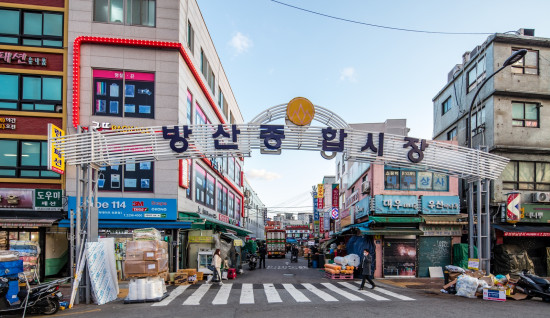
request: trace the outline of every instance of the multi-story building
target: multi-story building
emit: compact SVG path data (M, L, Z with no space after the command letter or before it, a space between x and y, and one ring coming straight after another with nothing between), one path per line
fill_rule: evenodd
M53 124L63 131L67 126L67 99L64 93L67 86L67 48L69 44L67 36L68 0L35 1L22 0L18 1L0 1L0 88L0 250L24 248L32 251L24 260L25 270L36 272L40 278L57 274L67 261L68 246L65 233L60 233L52 224L63 217L64 191L64 175L48 170L48 125Z
M90 1L76 0L71 2L68 21L68 38L64 46L69 46L69 85L66 98L72 101L70 105L68 134L76 134L78 126L88 131L121 128L209 124L243 123L242 116L196 1L172 0L142 1ZM202 248L212 248L218 232L241 236L251 233L244 227L243 158L205 158L195 160L180 160L133 163L104 167L99 170L99 235L115 237L116 243L125 243L134 228L153 227L163 231L164 238L172 243L170 252L170 270L197 266L197 252ZM68 167L67 180L67 194L69 198L69 209L75 206L77 181L75 167Z
M461 63L456 65L448 75L447 82L433 99L434 128L433 135L436 140L456 140L460 146L468 146L470 138L472 148L485 147L489 152L509 158L510 162L499 179L491 182L489 193L491 215L495 216L493 222L495 234L492 238L493 247L503 245L517 245L528 252L535 265L535 271L539 274L546 275L546 247L550 245L550 226L546 223L550 218L550 155L549 127L545 123L550 111L543 106L550 101L550 67L548 63L550 59L549 38L534 37L535 29L521 29L514 34L493 34L483 43L464 53ZM514 226L505 224L507 195L511 192L519 192L525 216ZM528 52L522 59L492 76L513 53L524 48ZM466 202L466 182L461 184L462 202ZM474 102L473 99L479 88L479 94ZM493 250L499 254L500 247Z
M253 232L249 235L258 239L265 239L265 218L267 214L267 209L256 193L250 185L245 175L244 185L245 205L245 215L244 220L246 229Z

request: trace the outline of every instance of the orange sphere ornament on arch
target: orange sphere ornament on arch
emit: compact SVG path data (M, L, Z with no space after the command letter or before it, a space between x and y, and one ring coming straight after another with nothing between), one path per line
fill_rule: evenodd
M303 97L296 97L291 100L287 105L287 116L288 120L298 126L305 126L310 124L314 117L315 113L315 108L313 104L307 99Z

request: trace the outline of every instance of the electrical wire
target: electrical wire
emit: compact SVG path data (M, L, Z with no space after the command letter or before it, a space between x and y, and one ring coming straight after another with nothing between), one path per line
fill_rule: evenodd
M401 28L374 24L334 16L303 8L292 5L282 2L274 0L269 0L275 3L289 7L295 9L307 12L313 14L341 21L373 27L392 30L397 31L401 31L419 33L435 34L452 35L489 35L495 33L481 32L453 32L435 31L421 30Z

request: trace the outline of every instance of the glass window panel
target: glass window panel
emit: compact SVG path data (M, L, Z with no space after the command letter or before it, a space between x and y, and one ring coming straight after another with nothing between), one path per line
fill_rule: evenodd
M123 0L111 0L110 15L110 22L123 23Z
M478 125L480 125L484 123L485 123L485 108L482 108L479 113L480 114L478 122Z
M24 15L24 26L23 33L27 35L42 35L42 23L43 25L42 17L43 19L42 13L25 12Z
M536 182L541 182L550 183L550 163L536 163Z
M534 182L535 178L534 177L534 163L532 162L519 162L519 181L522 182Z
M522 190L534 190L534 184L520 183L519 185L519 189Z
M538 115L537 106L536 104L526 104L525 107L525 119L536 120L538 119Z
M109 8L108 4L109 0L94 0L94 8L93 19L94 21L103 22L108 22L108 18Z
M514 183L503 183L503 189L506 190L512 190L516 189L516 184Z
M18 42L18 38L12 37L10 37L0 36L0 43L13 44L17 44Z
M517 119L523 119L524 117L524 108L522 103L512 103L512 118Z
M530 121L526 120L525 123L525 127L538 127L538 121Z
M21 170L20 172L20 176L23 177L39 177L40 175L40 171L34 170Z
M55 105L51 104L36 104L34 110L39 111L55 111Z
M41 177L46 177L50 178L54 177L56 178L60 178L60 175L57 173L52 171L44 170L40 172Z
M17 109L17 103L1 102L0 103L0 109Z
M42 79L42 86L43 90L42 99L47 100L56 100L61 101L62 89L62 82L61 78L52 78L46 77Z
M45 167L47 166L48 148L48 143L46 142L41 142L41 154L40 158L41 162L41 166Z
M522 128L523 124L523 121L513 120L512 124L514 125L512 126L521 126Z
M4 74L0 74L0 99L4 99L17 100L19 95L18 75Z
M40 166L40 142L35 142L23 141L21 148L21 166Z
M530 51L528 51L525 57L525 65L528 66L537 66L538 62L538 52Z
M516 181L518 180L517 175L517 162L511 162L513 161L509 162L502 173L502 180L505 181Z
M545 191L550 190L550 185L546 184L537 184L536 186L536 190L541 190Z
M484 57L480 59L477 65L477 76L481 76L485 71L485 59Z
M0 10L0 21L3 21L0 24L0 33L9 34L19 34L20 19L20 15L19 11L11 10Z
M24 103L26 104L22 104L22 110L34 110L34 104L28 104Z
M538 74L538 70L535 68L526 68L525 70L525 74L534 74L534 75Z
M54 14L44 13L44 27L43 34L45 35L58 36L62 36L63 34L63 15L59 14Z
M476 68L472 68L468 73L468 84L469 86L476 82L476 77L477 79L476 72Z
M32 46L42 46L42 40L24 39L23 40L23 45Z
M448 189L448 176L443 174L433 173L433 190L442 191L447 191Z
M15 167L17 164L17 158L18 154L17 149L17 141L15 140L0 140L0 166L6 167L7 166L11 166Z
M47 40L43 40L43 46L60 47L62 47L62 41Z
M0 169L0 175L5 176L15 176L16 174L16 170L14 169Z
M41 78L37 77L23 77L23 99L38 100L42 99L41 98Z
M512 73L519 73L519 74L523 73L523 68L519 67L512 67Z

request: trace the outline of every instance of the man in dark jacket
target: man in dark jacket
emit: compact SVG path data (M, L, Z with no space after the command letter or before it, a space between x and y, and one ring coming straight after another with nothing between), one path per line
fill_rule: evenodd
M359 290L363 290L364 288L365 282L367 279L370 285L371 285L371 289L375 289L375 285L371 277L372 273L371 271L372 263L372 257L367 249L364 249L363 255L363 259L361 264L362 266L362 282L360 286Z
M265 245L266 244L262 244L259 249L259 265L258 267L259 269L262 268L262 264L263 262L263 267L265 270L265 257L267 253L267 251Z

